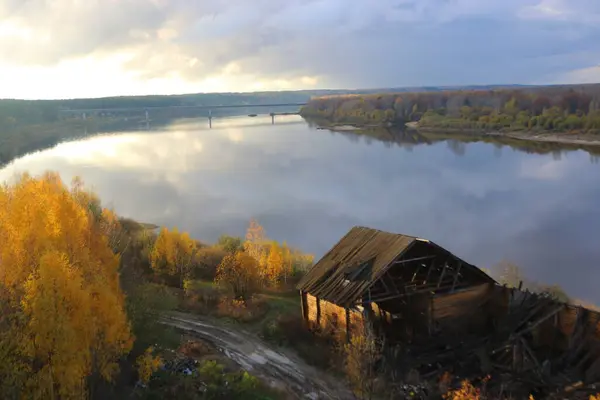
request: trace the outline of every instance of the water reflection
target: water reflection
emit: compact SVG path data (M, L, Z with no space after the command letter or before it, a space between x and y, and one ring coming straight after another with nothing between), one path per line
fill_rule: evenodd
M122 215L169 226L176 225L207 241L215 240L221 233L242 234L251 216L260 220L271 237L289 242L320 256L353 225L363 225L430 238L476 264L489 267L502 259L509 259L521 265L532 278L561 285L572 294L600 302L598 290L600 249L597 244L600 194L600 173L584 150L567 150L555 159L554 148L544 146L542 154L502 143L468 142L427 137L411 132L380 131L360 136L350 133L330 133L308 127L297 117L279 117L274 126L268 116L213 121L213 130L207 130L206 120L181 120L164 129L102 136L60 145L52 149L23 157L0 171L0 180L9 179L15 172L27 170L35 174L48 169L58 170L66 181L78 174Z
M494 155L501 156L501 149L505 147L531 154L550 154L559 161L563 154L574 151L584 151L589 153L591 161L595 163L600 155L600 146L590 146L575 144L529 141L505 137L493 136L463 135L455 133L422 133L412 130L406 130L398 128L375 128L352 131L342 130L333 130L320 128L315 122L309 122L309 127L326 130L332 134L344 136L354 143L363 143L370 144L374 140L383 142L386 147L400 147L409 150L416 145L430 145L441 142L446 142L449 149L458 156L464 156L468 143L488 143L496 149Z

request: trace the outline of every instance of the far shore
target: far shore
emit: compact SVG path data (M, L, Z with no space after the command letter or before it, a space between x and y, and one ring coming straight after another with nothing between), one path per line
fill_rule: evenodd
M572 133L566 132L541 132L519 131L489 131L474 129L444 128L428 127L419 126L418 122L406 123L406 128L417 130L418 132L433 133L446 133L450 134L455 133L470 134L475 136L502 137L515 139L519 140L541 142L569 144L575 145L600 146L600 136L596 135Z
M418 122L414 121L405 124L405 128L425 133L465 134L474 136L508 138L526 141L542 142L562 144L593 146L600 146L600 135L586 134L563 132L542 132L520 131L489 131L477 129L470 129L427 127L420 126ZM336 132L357 132L377 128L392 127L392 124L346 124L326 123L317 127L317 129L329 130Z

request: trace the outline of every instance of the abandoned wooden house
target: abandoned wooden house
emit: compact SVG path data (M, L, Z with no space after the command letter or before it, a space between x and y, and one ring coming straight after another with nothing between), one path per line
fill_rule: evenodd
M511 379L527 381L530 385L547 390L574 382L600 382L600 313L559 301L545 293L533 293L500 285L484 272L429 240L362 227L354 227L320 259L298 284L301 295L302 311L306 323L350 338L353 331L368 322L391 345L398 342L411 346L399 346L407 351L400 358L413 369L423 367L422 372L433 374L459 362L464 367L470 365L480 372L495 370L516 373Z
M385 332L390 340L410 340L433 334L436 330L459 327L463 330L481 327L488 322L473 316L495 284L494 280L478 268L464 261L431 241L410 236L390 233L364 227L354 227L325 255L314 266L300 282L297 287L301 291L303 317L309 324L344 331L349 337L355 324L366 319Z

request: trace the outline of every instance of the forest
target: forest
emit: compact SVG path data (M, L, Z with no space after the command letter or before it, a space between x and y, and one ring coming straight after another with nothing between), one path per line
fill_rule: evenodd
M290 285L312 264L312 257L281 243L266 239L261 226L256 221L251 222L247 239L223 235L217 244L208 245L191 238L187 233L162 227L157 233L153 227L118 217L114 212L102 206L98 197L77 178L68 186L57 174L49 172L38 178L25 174L0 188L0 389L3 399L162 398L180 394L194 386L209 384L209 389L185 395L188 399L276 399L280 397L245 371L233 370L209 358L199 365L195 374L183 375L164 367L171 361L164 348L180 346L178 335L159 323L161 314L176 309L190 309L203 302L197 298L198 287L207 287L220 295L216 310L223 314L240 316L252 301L266 310L268 306L256 296L260 290Z
M493 89L489 90L446 90L434 92L425 92L340 95L313 97L307 105L302 108L301 115L306 118L320 120L330 124L382 125L404 124L410 122L418 122L418 128L433 128L490 131L570 132L600 134L600 85L549 86Z

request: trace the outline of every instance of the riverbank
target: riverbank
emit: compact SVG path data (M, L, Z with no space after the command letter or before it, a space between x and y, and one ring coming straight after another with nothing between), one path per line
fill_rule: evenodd
M426 136L429 134L443 134L446 139L452 139L473 141L479 138L483 141L489 141L489 139L512 139L523 141L591 147L600 147L600 135L593 134L562 132L539 132L517 131L488 131L477 129L467 129L427 127L419 126L418 122L414 121L405 124L404 128L409 131L413 131ZM393 129L402 130L403 126L396 126L389 123L379 124L367 124L363 125L339 124L321 121L317 125L317 129L343 133L354 133L361 134L379 129Z
M453 90L434 92L415 92L343 95L312 98L301 110L300 115L334 131L345 131L394 126L403 128L405 124L421 132L458 132L472 135L509 137L513 139L597 146L600 142L600 85L579 85L575 86L552 86L515 89L491 90Z
M469 135L474 137L499 138L506 138L527 141L561 144L588 146L600 146L600 135L594 134L563 132L542 132L520 131L489 131L477 129L439 128L435 127L421 126L417 123L406 124L406 128L415 130L420 133L447 134L448 136L457 135Z

